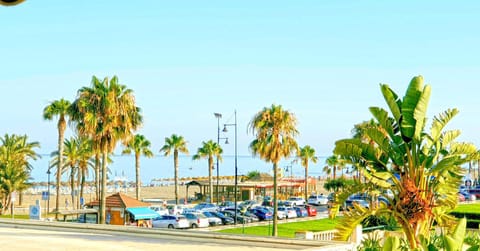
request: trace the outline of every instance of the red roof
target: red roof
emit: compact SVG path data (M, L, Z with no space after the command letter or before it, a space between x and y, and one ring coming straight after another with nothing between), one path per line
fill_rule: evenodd
M117 193L112 195L111 195L106 198L106 207L109 208L128 208L147 207L151 205L152 204L148 203L142 202L126 195L121 193ZM99 206L100 202L101 201L97 200L87 204L87 206Z

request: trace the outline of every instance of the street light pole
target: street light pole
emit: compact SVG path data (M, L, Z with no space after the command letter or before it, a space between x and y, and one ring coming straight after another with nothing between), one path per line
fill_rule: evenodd
M236 226L237 222L237 200L238 180L238 175L237 156L238 156L237 151L237 126L237 122L236 109L234 112L234 123L232 124L224 124L224 128L223 131L226 132L227 132L227 126L234 126L235 128L235 136L234 134L235 140L235 148L234 152L235 164L235 175L234 180L235 178L234 189L234 223Z
M217 206L219 203L219 195L218 191L219 185L219 160L217 156L216 163L216 173L217 177L216 182L217 183L216 188L216 198ZM218 113L214 113L214 114L217 119L217 143L219 146L220 142L220 118L222 118L222 114ZM213 198L210 198L211 202L210 200L211 204L213 202Z
M50 195L50 175L51 173L50 168L48 168L47 173L48 177L47 184L48 187L47 188L47 215L48 216L49 209Z

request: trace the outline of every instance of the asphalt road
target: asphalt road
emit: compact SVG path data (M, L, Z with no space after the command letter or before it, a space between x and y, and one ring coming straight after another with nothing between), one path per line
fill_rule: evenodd
M61 250L156 250L167 250L171 251L175 250L216 251L238 251L242 250L261 251L296 250L317 250L313 247L293 244L287 242L283 243L267 243L236 240L191 237L185 236L155 236L138 234L120 233L116 232L112 233L90 229L83 230L62 228L52 229L25 228L22 226L16 226L0 225L0 250L48 250L52 251Z

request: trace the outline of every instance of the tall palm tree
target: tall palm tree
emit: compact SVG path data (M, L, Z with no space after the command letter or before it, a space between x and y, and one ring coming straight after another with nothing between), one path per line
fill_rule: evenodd
M164 152L164 156L169 156L172 152L173 150L174 162L174 169L175 191L175 201L177 205L179 203L178 186L178 169L179 163L178 156L179 152L187 154L189 153L187 146L187 141L181 136L175 135L177 134L172 134L170 138L165 138L165 144L160 150L160 152Z
M81 207L80 199L84 197L84 190L86 182L86 179L89 175L89 169L94 169L94 161L92 157L94 156L94 152L92 146L92 141L83 137L79 137L79 148L80 152L78 162L78 181L76 182L80 184L80 193L77 201L77 205Z
M135 104L135 99L132 90L119 83L116 75L110 80L106 77L101 81L93 75L91 86L82 88L78 91L77 98L72 105L73 109L72 118L80 135L90 138L93 142L94 148L100 150L102 159L101 162L102 167L99 175L101 176L100 207L100 216L99 223L105 224L105 212L107 177L107 170L108 154L113 152L118 141L122 141L125 145L133 135L133 133L142 123L142 117L140 113L140 109Z
M332 168L329 168L331 167L327 165L325 166L324 166L322 170L327 176L328 179L330 177L328 177L331 173L332 175ZM333 180L333 177L332 178Z
M22 136L5 134L4 137L0 137L0 198L2 198L2 205L6 208L10 207L13 192L20 192L29 187L30 174L32 167L29 161L38 159L39 155L33 150L41 145L37 142L28 142L28 139L26 135Z
M296 118L293 113L285 110L279 105L273 105L270 107L266 107L256 114L250 122L249 127L256 137L250 144L250 148L254 156L259 155L262 160L273 163L273 171L274 175L273 180L274 184L273 185L274 192L273 201L274 205L273 226L272 236L277 236L277 215L278 205L277 201L278 179L278 164L282 158L287 158L299 149L294 137L299 133L296 128L297 122Z
M135 157L135 162L136 184L136 199L139 200L140 198L141 181L140 174L140 156L143 155L149 158L153 157L153 153L150 149L151 143L145 137L145 136L138 134L136 134L127 144L125 149L122 152L122 154L129 154L134 151Z
M311 146L307 145L306 145L302 148L300 148L300 150L297 155L297 160L301 161L301 165L305 168L305 180L304 184L305 188L305 201L309 200L308 199L308 169L310 160L313 163L317 163L318 159L319 158L315 156L315 151Z
M210 201L213 202L213 190L212 175L212 171L214 167L214 157L215 157L220 161L222 161L222 156L223 151L220 145L217 143L211 140L202 142L202 147L198 148L197 153L193 156L193 160L198 160L202 158L207 158L208 160L209 182L209 193Z
M473 160L480 160L480 155L474 145L469 143L455 142L460 134L460 130L452 130L444 131L449 121L458 113L458 109L450 109L434 117L429 133L425 128L427 120L426 114L431 90L430 85L423 85L423 77L419 76L412 79L403 98L399 97L388 85L380 84L381 90L390 111L377 107L371 107L370 111L378 124L366 129L364 133L375 143L366 143L357 138L338 140L335 144L334 153L347 161L357 164L357 168L362 168L363 175L368 179L368 183L351 186L338 196L334 208L337 209L350 194L362 191L374 194L390 189L394 193L394 198L389 200L391 206L380 206L367 209L355 206L351 211L344 212L345 216L336 227L340 230L340 234L344 239L352 232L354 227L367 217L373 215L384 215L393 216L402 228L411 250L418 249L421 239L429 240L433 224L440 226L452 226L454 221L447 213L456 207L458 189L464 172L461 165ZM334 215L337 210L331 210Z
M336 171L339 170L343 169L345 165L345 161L339 158L339 156L335 155L331 155L333 156L328 157L325 162L331 168L333 175L333 179L336 179Z
M62 99L54 101L44 108L43 113L43 118L46 120L51 120L55 117L58 117L57 130L58 128L58 147L57 151L58 151L60 155L59 160L57 167L56 178L56 199L55 210L57 213L59 209L60 197L61 171L63 165L62 161L63 157L62 158L63 150L64 135L66 128L66 122L67 124L66 118L70 115L69 110L71 105L70 101L66 100L62 98ZM56 218L58 219L58 214L56 214Z

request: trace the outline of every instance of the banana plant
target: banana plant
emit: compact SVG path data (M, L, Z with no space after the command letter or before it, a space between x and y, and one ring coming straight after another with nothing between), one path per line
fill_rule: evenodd
M380 84L380 89L390 111L375 106L369 109L375 122L363 130L363 135L368 141L356 138L338 140L335 144L334 154L339 155L344 160L354 165L361 170L368 183L362 186L357 186L353 188L364 192L392 190L394 194L393 198L389 198L389 206L382 204L377 207L364 208L356 207L346 213L347 217L342 218L338 226L340 239L347 239L358 222L371 215L386 215L393 216L405 234L410 249L418 249L421 235L429 240L432 226L435 222L441 226L452 226L456 220L447 213L456 207L458 190L463 174L462 164L480 159L480 155L474 145L469 143L461 143L455 141L460 134L460 130L445 130L449 121L458 114L458 109L449 109L434 117L428 132L425 127L427 123L427 109L431 92L431 86L423 84L423 76L416 76L411 81L402 99L386 84ZM334 216L339 207L353 190L346 190L343 195L338 196L334 207L331 212Z

